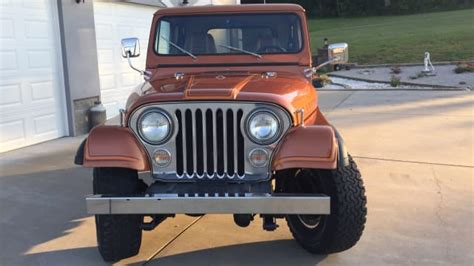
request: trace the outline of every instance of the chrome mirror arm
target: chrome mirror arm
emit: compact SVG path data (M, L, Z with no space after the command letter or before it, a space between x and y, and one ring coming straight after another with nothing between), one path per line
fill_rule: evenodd
M142 75L145 75L145 71L139 69L133 66L133 65L130 58L130 52L127 52L126 56L129 66L134 70L138 72Z
M138 72L143 76L145 80L149 80L151 77L151 75L152 73L146 70L141 70L133 66L133 65L130 58L130 53L127 53L126 56L129 66L134 70Z
M312 68L313 73L315 73L320 69L325 66L334 62L336 62L340 60L338 56L335 57L327 61L322 63L317 66Z

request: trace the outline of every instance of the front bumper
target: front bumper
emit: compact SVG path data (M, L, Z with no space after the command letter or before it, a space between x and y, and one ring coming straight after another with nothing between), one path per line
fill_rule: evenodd
M86 197L87 208L88 214L179 214L192 213L215 214L305 214L326 215L330 214L330 199L327 195L317 194L306 195L296 194L253 194L249 193L242 195L189 195L163 194L132 196L123 196L95 195Z

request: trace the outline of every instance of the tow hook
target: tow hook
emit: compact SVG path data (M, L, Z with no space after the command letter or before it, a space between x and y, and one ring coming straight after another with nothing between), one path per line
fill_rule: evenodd
M145 231L150 231L157 227L157 226L169 217L171 217L167 215L153 215L151 216L152 220L149 222L145 222L143 221L141 225L141 229Z
M277 223L276 222L276 217L272 215L262 215L263 221L263 229L267 231L272 231L276 230L279 227Z

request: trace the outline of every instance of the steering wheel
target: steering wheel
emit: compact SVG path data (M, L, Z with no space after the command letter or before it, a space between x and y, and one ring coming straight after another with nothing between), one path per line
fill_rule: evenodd
M275 45L266 45L268 46L264 46L258 49L257 53L261 53L265 52L269 50L277 50L281 52L285 52L287 51L283 48L279 46Z

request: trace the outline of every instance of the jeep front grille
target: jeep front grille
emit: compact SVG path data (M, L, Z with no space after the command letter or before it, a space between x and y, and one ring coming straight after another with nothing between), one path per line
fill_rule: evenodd
M177 175L181 176L185 175L190 176L195 175L199 178L206 176L210 178L214 177L223 178L225 177L232 178L236 177L243 178L245 173L244 164L244 139L240 126L243 115L243 110L239 109L188 109L176 110L175 114L178 121L178 132L176 138L176 157Z
M150 158L150 163L153 177L159 180L168 181L182 180L181 181L202 179L207 180L214 180L255 181L268 179L270 174L268 165L264 167L256 167L251 164L248 159L249 152L256 148L264 148L271 155L279 140L269 145L259 145L251 141L245 132L247 119L254 111L261 108L270 109L280 118L283 135L291 125L290 115L283 109L272 104L245 102L224 102L194 101L192 102L169 102L145 105L134 111L129 119L129 125L139 139L137 127L139 117L149 109L160 109L168 114L173 123L173 132L168 142L158 145L150 144L140 139ZM164 149L170 152L172 159L169 165L160 167L153 162L152 156L157 149Z

